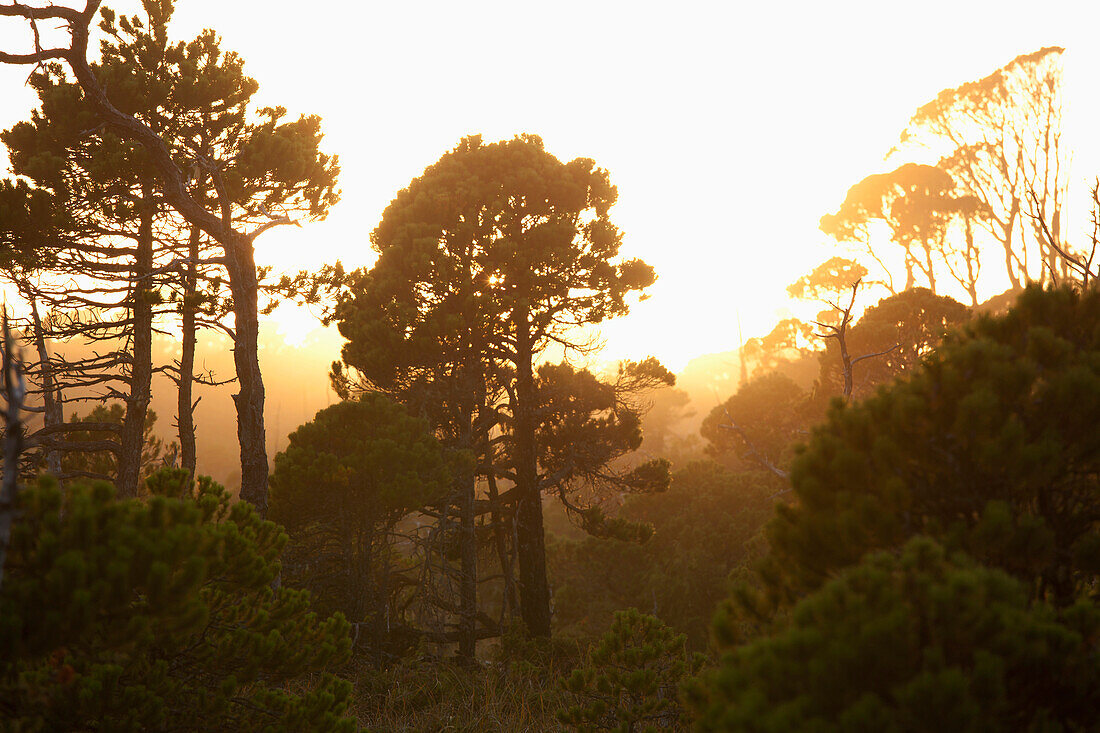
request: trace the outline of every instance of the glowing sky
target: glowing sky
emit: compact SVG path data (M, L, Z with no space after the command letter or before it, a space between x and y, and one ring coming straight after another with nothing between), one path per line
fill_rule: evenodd
M1096 96L1095 4L1090 2L711 2L291 2L279 0L178 0L174 37L189 38L204 26L214 26L262 86L259 101L323 116L327 150L341 155L343 200L326 223L264 234L257 259L293 270L340 258L351 265L371 262L367 236L394 193L468 133L498 139L519 132L537 132L559 158L590 157L609 170L621 193L614 219L625 232L624 254L648 260L660 275L651 297L627 318L604 327L608 358L656 355L676 370L694 355L737 348L736 312L747 336L767 332L786 305L785 286L834 252L817 227L819 216L835 208L851 184L888 166L882 159L915 108L944 88L985 75L1017 55L1049 45L1066 45L1067 88L1077 113L1070 121L1081 130L1095 130L1089 97ZM32 100L22 83L27 70L0 69L0 123L5 127L24 116ZM1084 148L1074 159L1074 184L1100 172ZM26 25L2 20L0 44L26 36ZM309 321L284 315L288 331ZM123 11L135 2L108 3Z

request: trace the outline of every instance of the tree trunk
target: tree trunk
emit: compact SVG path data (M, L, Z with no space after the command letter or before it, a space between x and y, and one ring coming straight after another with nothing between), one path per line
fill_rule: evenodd
M130 290L130 297L132 357L129 382L130 392L126 402L126 409L120 436L120 449L118 460L117 486L120 497L129 498L138 496L146 419L151 392L152 362L152 302L149 294L154 284L149 275L153 262L153 221L155 209L152 180L144 179L141 185L142 194L133 281Z
M197 458L196 437L195 433L193 392L194 378L194 365L197 337L196 313L198 308L197 297L197 264L201 231L193 226L190 233L188 248L188 258L190 262L185 272L182 311L182 349L180 363L178 384L177 423L182 468L195 477Z
M64 423L61 392L54 377L53 366L49 359L36 297L27 287L27 297L30 302L36 349L39 357L44 403L44 426L49 429ZM55 448L48 448L46 452L47 471L52 475L59 478L62 473L61 452Z
M514 619L516 615L516 599L512 557L507 546L507 528L505 524L505 515L499 502L499 491L493 468L492 458L487 455L487 480L493 527L494 545L502 573L504 586L501 619L502 624L505 617ZM489 439L486 434L484 441L487 446Z
M1020 280L1016 273L1013 263L1015 255L1013 251L1015 221L1019 207L1019 200L1014 200L1006 222L1004 228L1004 235L1002 241L1005 251L1005 255L1006 271L1013 290L1019 290L1021 286Z
M538 485L535 407L535 388L533 376L533 351L527 309L517 309L516 322L516 391L515 422L517 511L517 552L519 561L521 614L529 633L536 637L549 637L551 629L550 598L546 569L546 558L541 493Z
M233 397L236 406L241 463L241 481L240 498L252 504L262 517L266 516L268 492L268 465L265 441L264 414L265 393L258 360L258 283L252 242L245 236L238 235L233 246L225 249L235 320L234 360L239 390Z
M934 269L933 252L930 243L926 242L924 247L925 253L925 264L924 268L929 284L929 290L936 295L936 282Z
M977 284L979 260L980 254L975 246L974 242L972 222L970 217L966 217L965 224L966 255L967 277L966 289L971 299L971 307L977 307L979 303L977 292Z
M476 654L477 578L477 551L475 499L477 468L459 478L459 501L461 560L459 642L458 654L463 660L472 661ZM465 449L473 449L473 413L471 401L467 401L462 410L460 446Z

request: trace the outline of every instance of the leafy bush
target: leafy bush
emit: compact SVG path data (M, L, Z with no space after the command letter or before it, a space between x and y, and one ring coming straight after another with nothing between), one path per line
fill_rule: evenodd
M701 654L689 655L685 647L685 635L679 635L655 618L631 609L616 614L610 629L589 652L586 665L574 670L562 683L574 702L557 713L559 721L578 731L610 730L619 733L633 733L675 726L683 717L676 694L684 675L697 673L703 660Z
M354 724L344 717L351 685L319 671L343 662L350 652L349 626L340 615L323 620L310 611L307 593L271 586L279 573L278 558L287 538L276 524L261 520L250 504L230 504L226 490L204 477L196 485L183 470L162 470L148 479L149 501L117 501L108 483L71 487L63 495L51 480L20 493L20 517L13 528L0 603L0 713L19 730L232 730L349 731Z
M987 569L960 555L949 560L942 548L926 537L909 541L899 558L889 553L874 554L798 604L774 634L726 652L718 669L689 684L687 696L702 731L784 732L789 731L1091 731L1100 717L1100 646L1100 609L1085 600L1060 611L1044 603L1030 604L1024 586L1000 570Z

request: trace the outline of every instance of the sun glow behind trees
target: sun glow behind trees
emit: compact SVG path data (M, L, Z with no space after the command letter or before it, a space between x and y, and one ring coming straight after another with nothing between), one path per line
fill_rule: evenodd
M624 252L652 263L660 276L649 298L626 319L603 328L608 361L651 352L676 371L697 354L734 349L740 344L732 312L740 311L745 337L764 334L792 305L784 296L785 285L837 252L816 226L819 216L836 208L851 183L897 166L882 160L915 109L944 88L983 76L1019 54L1055 43L1066 47L1067 135L1077 147L1070 182L1082 189L1098 157L1082 145L1095 117L1081 102L1097 57L1086 37L1096 11L1072 2L1050 4L1040 13L1026 3L927 3L916 13L865 2L749 10L719 3L690 3L673 13L627 3L530 5L490 2L464 7L437 2L329 7L308 11L291 2L229 4L192 0L179 6L172 35L186 38L211 25L247 60L246 72L263 82L258 99L323 115L327 148L341 153L343 199L326 222L300 230L270 231L257 242L259 261L294 271L339 258L351 266L373 261L366 236L398 189L467 133L481 133L489 141L528 131L538 133L558 158L592 157L610 170L621 195L613 215L625 233ZM24 118L33 96L20 86L27 70L3 68L0 124ZM27 41L25 24L0 23L0 41ZM1069 236L1078 236L1087 207L1070 202ZM302 329L311 322L284 308L285 331ZM107 3L119 11L132 11L133 0Z

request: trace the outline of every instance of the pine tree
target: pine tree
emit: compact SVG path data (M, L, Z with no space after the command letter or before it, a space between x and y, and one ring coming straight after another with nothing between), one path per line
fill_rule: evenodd
M345 717L351 686L327 674L309 676L340 664L349 654L348 623L339 615L323 620L310 610L308 593L282 588L272 590L286 536L276 524L263 521L248 503L230 503L229 493L206 478L194 482L185 471L164 469L148 480L149 500L116 500L108 483L68 487L63 496L49 479L20 494L21 516L13 530L0 606L0 711L21 730L203 730L231 726L234 730L349 731L355 728Z
M446 403L452 412L434 417L461 446L488 445L491 428L504 422L495 404L500 393L507 394L509 453L514 480L522 615L531 633L542 637L550 633L550 603L546 572L539 466L536 359L550 343L582 348L572 327L599 323L628 311L628 297L654 282L653 268L637 260L617 262L621 235L608 216L617 194L606 173L586 158L563 163L548 153L537 136L527 135L488 145L478 137L467 138L396 196L371 238L380 258L371 272L356 275L335 316L348 343L342 353L345 366L336 375L342 385L361 377L365 387L379 389L405 400L416 393L412 406ZM474 535L474 477L469 477L458 500L464 533Z
M412 511L437 502L450 491L455 476L469 471L470 456L445 450L430 432L428 421L410 416L405 409L382 395L373 394L327 407L290 435L288 448L276 456L272 479L271 518L286 527L291 537L284 583L308 588L324 608L343 612L345 616L368 631L356 636L377 648L388 640L388 631L407 625L401 606L415 580L397 577L403 560L393 556L394 526Z
M716 635L727 644L719 666L688 685L686 697L696 718L696 730L767 733L801 730L826 731L1082 731L1091 729L1100 714L1097 633L1100 629L1100 609L1086 600L1058 612L1047 604L1029 602L1027 588L1003 572L986 568L963 556L949 557L940 546L925 537L911 540L899 554L875 553L796 605L787 619L778 619L770 635L739 646L728 645L737 634L726 615L716 623Z
M917 533L937 537L952 550L964 550L981 562L1006 570L1025 583L1034 598L1045 599L1060 607L1071 605L1082 591L1094 586L1100 569L1100 435L1096 430L1100 412L1100 292L1031 287L1008 314L998 318L980 317L929 355L911 375L858 404L835 404L791 469L791 485L797 500L781 507L768 532L773 554L764 569L774 588L793 594L817 587L842 568L854 563L870 549L899 547Z
M182 101L184 109L214 118L224 111L233 120L236 106L246 110L255 83L243 79L236 90L245 96L222 100L208 96L211 88L226 91L203 74L204 51L167 42L165 28L174 8L172 0L142 0L149 27L139 18L118 17L96 0L88 0L83 10L55 5L39 8L18 4L0 7L0 16L25 18L32 24L57 20L68 29L72 41L65 49L41 49L26 55L0 52L0 63L47 65L50 76L59 77L67 67L61 87L80 100L80 119L90 138L108 138L142 161L142 201L169 206L192 229L208 235L221 249L217 263L226 269L234 317L234 359L240 392L235 396L242 467L242 497L266 512L268 471L263 418L264 390L258 360L260 274L255 261L255 239L271 227L295 222L291 214L322 218L338 197L335 187L339 161L320 152L320 119L314 116L284 122L285 108L267 107L221 146L213 138L194 138L195 121L182 122L170 107L147 108L151 104ZM104 45L105 61L116 51L124 64L93 65L88 59L92 22L101 14L101 28L109 37L132 36L132 47ZM230 54L214 76L227 72L231 92L240 62ZM155 68L137 74L130 66L151 60ZM144 272L147 261L143 250L140 265ZM202 37L208 41L216 39L210 31ZM182 81L175 89L172 78Z
M618 733L647 733L679 724L682 714L678 699L678 688L684 676L699 672L703 656L685 651L685 636L677 634L654 617L630 609L616 613L610 628L589 651L585 666L576 669L561 683L576 703L557 713L558 720L573 730L583 732L609 730Z

